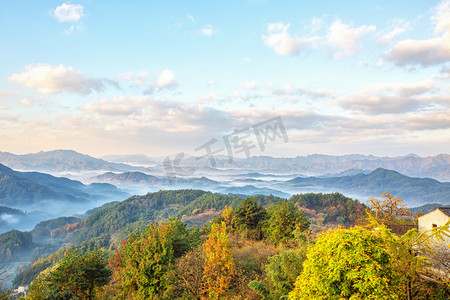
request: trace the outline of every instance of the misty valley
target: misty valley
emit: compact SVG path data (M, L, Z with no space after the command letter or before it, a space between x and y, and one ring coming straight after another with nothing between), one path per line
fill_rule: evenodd
M323 228L354 225L363 217L369 197L378 197L387 191L402 199L413 213L427 213L441 206L450 205L450 155L423 158L413 155L392 158L357 155L339 156L316 155L292 158L252 157L245 159L236 159L230 163L227 158L217 158L217 168L210 167L208 160L188 156L185 161L184 170L192 169L191 175L179 174L170 178L165 172L162 160L139 155L103 157L99 159L68 150L59 150L24 155L0 153L0 263L7 267L8 286L29 285L36 275L52 264L48 259L56 259L69 244L88 248L94 245L114 249L135 230L141 230L153 222L177 218L190 228L202 228L228 207L235 209L241 205L243 200L252 197L257 204L267 208L286 200L302 208L308 217L312 232L320 232ZM425 177L432 172L434 179Z
M377 197L387 190L402 198L410 208L432 203L446 205L450 205L450 155L422 158L414 155L392 158L357 155L339 156L314 155L306 157L287 158L255 157L244 159L236 158L231 164L227 158L218 159L218 168L211 168L207 159L199 160L194 157L186 158L185 165L195 170L194 174L187 176L182 174L170 179L164 171L161 159L135 155L125 156L114 156L98 159L69 150L60 150L25 155L18 155L0 152L0 233L6 232L11 229L30 230L40 221L63 216L81 215L87 211L108 202L124 200L133 195L140 195L161 190L188 189L198 189L226 195L230 194L239 196L270 195L286 198L298 193L329 193L338 192L365 203L369 197ZM432 173L434 179L427 177Z

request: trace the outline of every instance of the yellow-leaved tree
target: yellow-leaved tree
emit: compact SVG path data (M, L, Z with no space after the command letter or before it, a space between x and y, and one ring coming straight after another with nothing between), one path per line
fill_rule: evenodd
M207 296L205 299L221 299L228 289L229 284L235 271L235 266L232 249L227 232L227 228L225 222L220 223L222 224L212 224L210 233L208 238L205 242L203 246L205 256L204 277L203 275L204 287L204 291Z
M400 218L415 218L415 215L410 212L401 198L394 198L391 192L383 192L382 196L383 200L381 200L371 197L368 201L372 210L374 211L376 219L384 223L390 223L394 220Z

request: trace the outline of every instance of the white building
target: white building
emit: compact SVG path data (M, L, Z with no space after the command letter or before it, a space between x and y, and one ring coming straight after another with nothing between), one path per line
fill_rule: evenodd
M10 295L13 296L22 296L26 295L29 289L29 286L27 285L25 286L18 286L18 288L14 290L12 294Z
M429 269L437 278L441 279L446 280L450 279L450 263L449 265L450 257L450 237L443 236L444 240L441 244L436 247L435 250L436 251L433 265ZM442 226L450 221L450 207L440 207L418 218L418 229L420 233L423 232L428 231L436 227Z
M426 231L430 230L433 228L445 225L449 220L450 222L450 207L440 207L426 214L419 217L418 220L418 229L420 233Z

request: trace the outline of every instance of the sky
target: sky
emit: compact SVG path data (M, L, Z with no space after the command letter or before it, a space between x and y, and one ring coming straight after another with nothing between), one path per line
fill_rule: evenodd
M384 156L399 156L411 153L427 156L450 152L450 1L399 0L395 1L265 1L261 0L199 1L49 1L3 1L0 16L0 151L19 154L60 149L70 149L94 156L141 153L155 158L182 152L204 156L206 148L215 153L227 154L226 150L234 151L236 156L265 155L290 157L317 153L335 155L357 153ZM266 136L264 147L258 144L255 128L260 125L273 135ZM226 139L235 141L227 148Z

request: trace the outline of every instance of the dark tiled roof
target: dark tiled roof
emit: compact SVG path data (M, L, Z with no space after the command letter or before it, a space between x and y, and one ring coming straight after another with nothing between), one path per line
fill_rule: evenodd
M439 207L438 209L448 216L450 217L450 207Z

